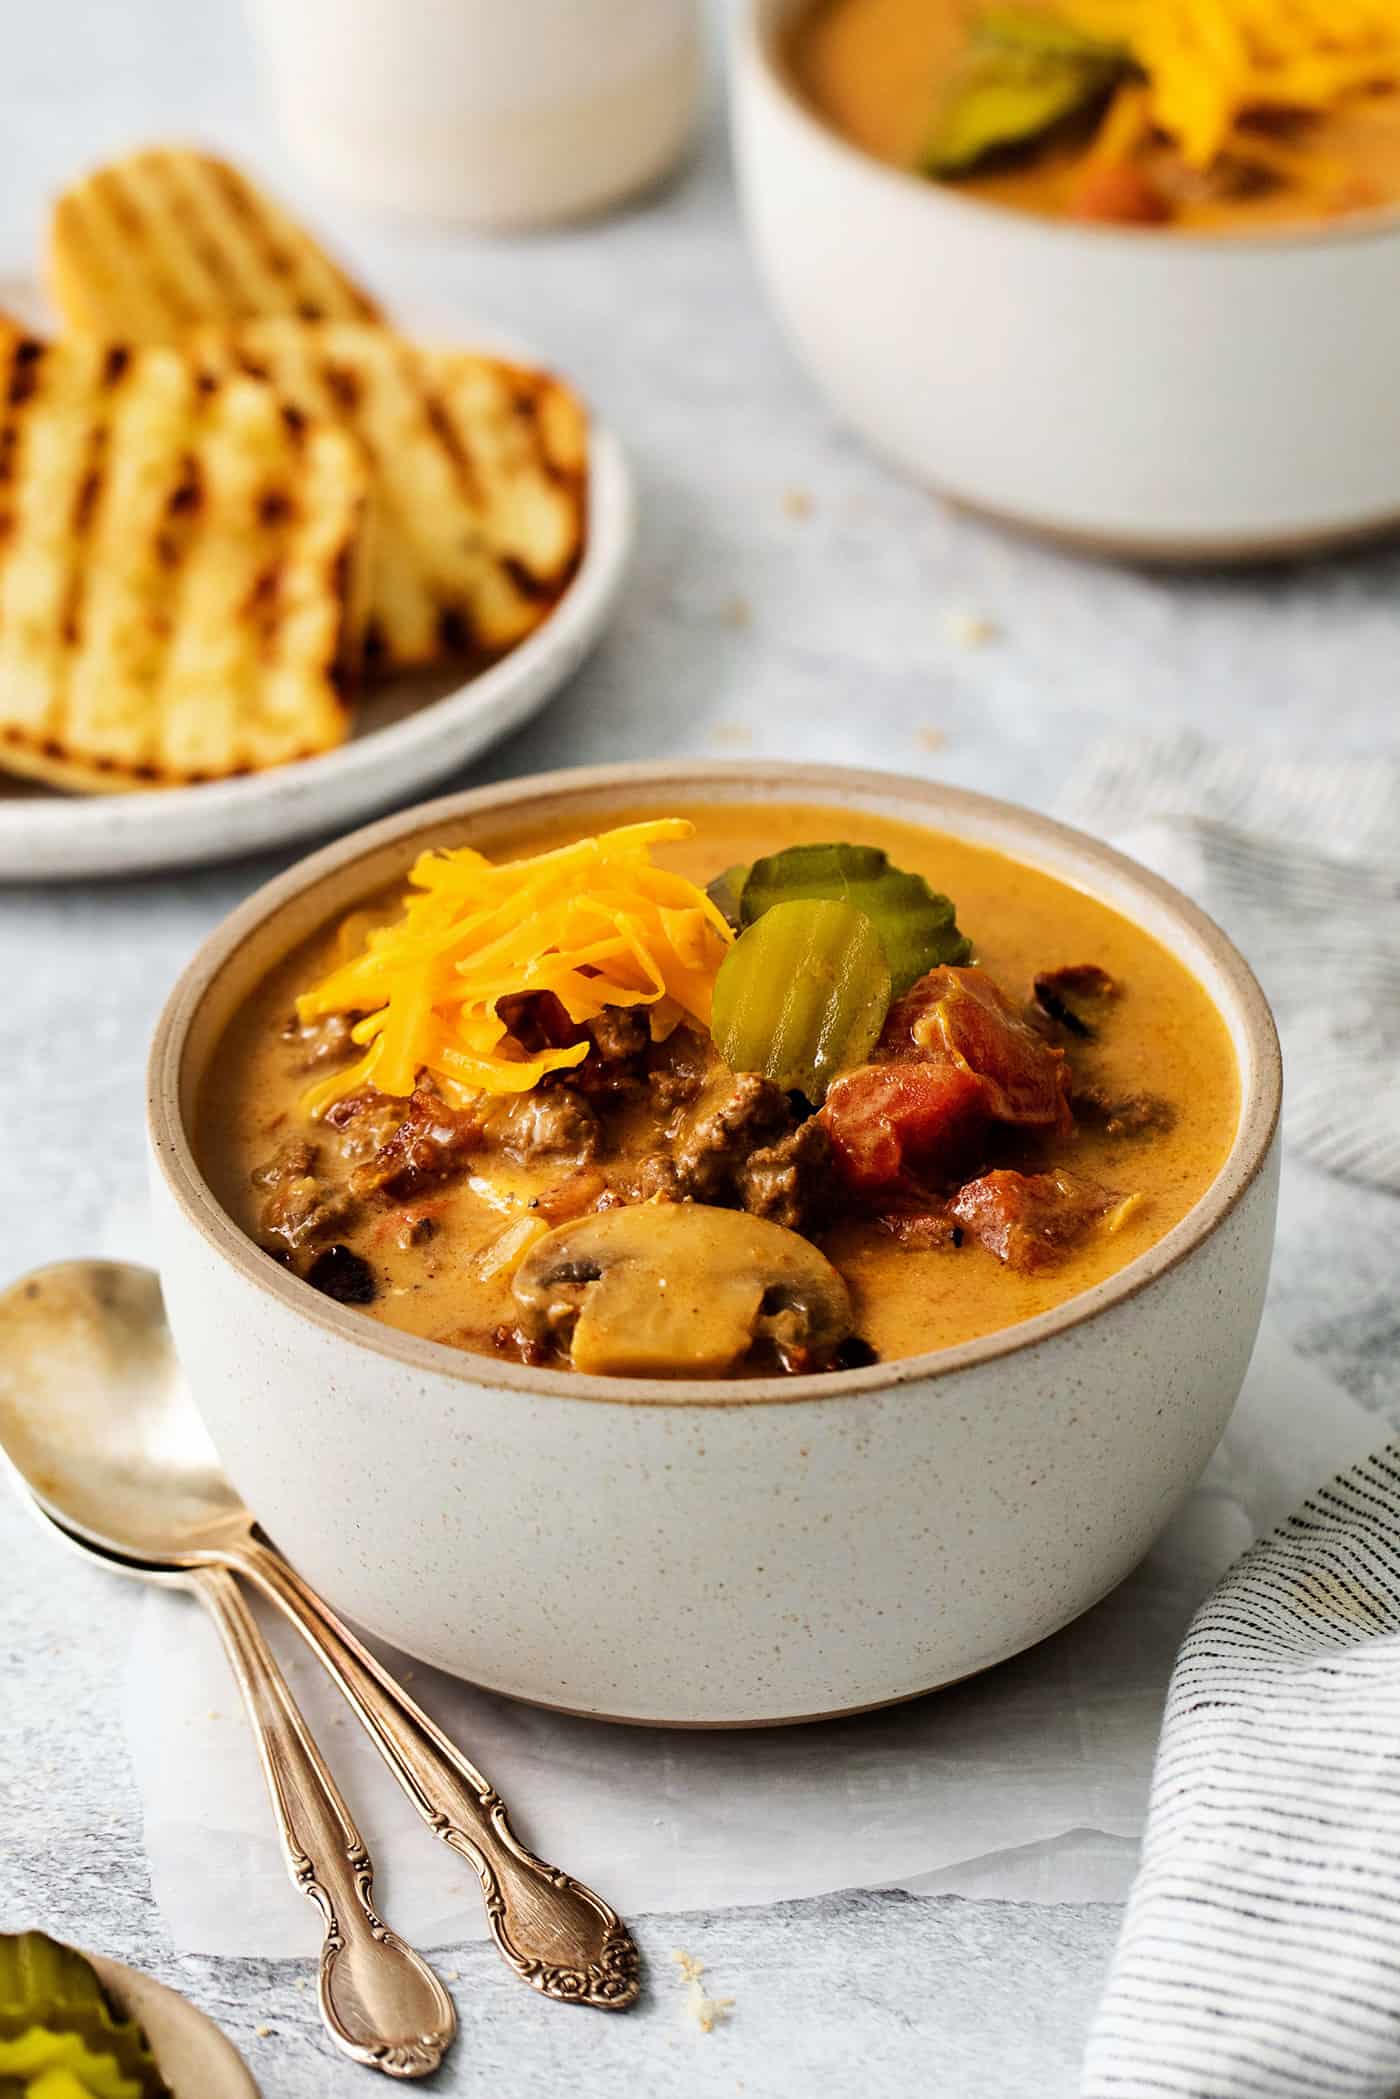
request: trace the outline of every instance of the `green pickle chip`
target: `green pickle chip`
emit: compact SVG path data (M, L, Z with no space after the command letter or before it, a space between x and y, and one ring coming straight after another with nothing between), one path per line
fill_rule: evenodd
M744 931L724 959L715 982L712 1021L713 1040L732 1071L761 1073L784 1088L819 1103L836 1073L867 1058L879 1035L891 999L891 976L873 919L851 902L805 897L776 903Z
M737 862L714 878L707 886L706 893L730 925L737 930L740 925L740 904L743 890L750 873L749 865Z
M1117 40L1092 35L1071 23L1040 10L996 6L983 13L976 26L975 38L977 42L1073 58L1083 62L1095 62L1125 71L1133 64L1130 47Z
M35 1930L20 1934L0 1934L0 2095L37 2089L45 2095L81 2095L81 2099L170 2099L140 2025L115 2011L93 1967L83 1955Z
M972 953L971 943L958 929L953 901L933 891L923 877L893 867L885 851L871 846L838 843L795 846L755 862L741 895L741 924L751 927L778 904L801 898L841 900L853 905L874 923L889 968L893 996L898 997L931 968L968 962Z
M1132 67L1128 49L1082 35L1071 26L1039 13L1011 9L988 12L978 23L964 59L943 96L921 159L922 172L938 179L968 173L991 155L1033 145L1062 123L1100 108Z

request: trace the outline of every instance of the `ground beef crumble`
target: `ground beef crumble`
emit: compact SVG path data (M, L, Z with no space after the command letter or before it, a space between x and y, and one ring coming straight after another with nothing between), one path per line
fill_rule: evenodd
M644 1157L637 1174L637 1194L643 1199L656 1195L672 1200L737 1205L737 1169L751 1152L778 1139L788 1131L791 1120L784 1093L770 1081L754 1073L728 1077L723 1092L700 1112L679 1135L675 1144Z
M1145 1092L1116 1096L1098 1085L1075 1085L1072 1095L1072 1107L1077 1120L1094 1126L1114 1137L1131 1137L1168 1132L1176 1122L1176 1112L1172 1104L1160 1096Z
M965 1235L963 1227L954 1220L945 1207L910 1206L893 1206L878 1216L879 1226L909 1251L925 1251L962 1246Z
M595 1159L604 1136L598 1115L576 1088L565 1085L538 1088L513 1100L486 1123L487 1142L494 1141L507 1156L522 1164L542 1158L583 1166Z
M829 1149L825 1131L811 1119L801 1120L790 1098L775 1083L755 1074L726 1075L723 1092L677 1132L674 1143L645 1157L636 1173L633 1198L697 1202L744 1209L799 1231L811 1231L819 1221Z
M799 1232L810 1229L823 1213L830 1168L830 1146L825 1127L809 1118L772 1145L753 1152L740 1168L738 1179L743 1209Z
M1051 1040L1085 1041L1098 1033L1106 1004L1121 997L1121 986L1108 972L1095 963L1064 966L1037 973L1033 980L1031 1001L1027 1009L1027 1019Z
M293 1251L336 1233L352 1220L358 1207L347 1188L322 1175L320 1146L299 1138L283 1145L270 1161L253 1174L254 1184L268 1192L260 1214L264 1234Z
M609 1007L587 1025L587 1032L603 1062L620 1062L643 1057L650 1043L650 1024L645 1009Z
M756 1074L744 1073L729 1078L722 1097L698 1116L675 1149L672 1162L682 1198L711 1203L735 1203L740 1193L739 1180L742 1167L754 1151L776 1142L790 1131L792 1118L786 1096L773 1082Z
M691 1029L683 1028L678 1030L663 1044L654 1045L648 1061L647 1082L650 1105L660 1120L668 1123L696 1102L703 1090L711 1059L710 1047Z
M328 1108L324 1118L325 1126L335 1133L340 1157L352 1166L373 1160L389 1142L406 1118L405 1103L400 1099L382 1094L371 1088L342 1098Z
M350 1166L349 1187L361 1201L380 1196L401 1202L460 1173L481 1143L481 1118L451 1110L433 1088L421 1084L407 1102L369 1090L334 1103L324 1119L338 1135L341 1155Z
M283 1037L295 1047L297 1068L312 1071L329 1064L344 1062L356 1049L351 1032L360 1015L335 1013L312 1022L301 1023L293 1013L283 1029Z

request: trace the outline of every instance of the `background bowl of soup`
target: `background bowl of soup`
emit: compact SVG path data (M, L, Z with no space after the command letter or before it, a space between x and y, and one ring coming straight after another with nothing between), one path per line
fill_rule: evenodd
M164 1289L178 1347L211 1434L248 1501L285 1551L347 1614L408 1652L498 1691L608 1719L691 1725L761 1724L857 1710L958 1680L1046 1637L1115 1586L1142 1556L1207 1462L1236 1399L1260 1317L1273 1236L1280 1070L1274 1026L1254 978L1220 931L1170 886L1094 841L1009 805L949 788L835 767L617 766L489 787L397 815L314 854L251 898L205 941L160 1019L150 1066L149 1130ZM1052 1279L966 1270L931 1321L917 1258L868 1248L858 1284L881 1361L818 1375L696 1381L584 1376L446 1347L405 1296L392 1324L328 1299L271 1259L235 1221L227 1134L260 1029L276 1026L303 959L431 845L469 843L496 859L679 807L698 822L676 865L701 875L769 843L838 836L889 845L951 892L988 968L1010 976L1053 946L1052 961L1096 959L1133 985L1143 1055L1173 1079L1183 1114L1144 1228L1114 1259Z
M911 95L932 110L941 21L966 14L961 0L847 0L841 36L812 41L841 1L747 0L737 11L731 52L737 165L753 251L778 315L800 358L843 415L898 467L944 494L1002 519L1094 549L1162 560L1269 558L1343 543L1400 526L1400 215L1391 207L1319 223L1286 223L1258 210L1165 228L1091 224L998 200L998 185L937 183L893 162L909 151ZM1387 179L1400 177L1400 124L1392 158Z

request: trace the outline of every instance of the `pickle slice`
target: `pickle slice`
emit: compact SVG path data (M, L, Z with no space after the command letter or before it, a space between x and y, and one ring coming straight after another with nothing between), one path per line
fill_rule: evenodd
M1064 122L1100 108L1132 65L1128 50L1083 35L1066 23L1033 13L1009 10L992 12L980 20L966 54L937 111L920 163L922 173L944 179L968 173L993 154L1033 145Z
M959 965L971 959L972 945L958 929L953 901L933 891L923 877L894 867L883 850L870 846L840 843L795 846L756 862L742 891L741 921L752 926L778 904L800 898L825 898L851 903L874 923L889 970L893 996L899 996L927 971L939 965Z
M977 44L1017 48L1125 69L1132 63L1131 53L1126 44L1095 36L1064 20L1036 9L990 8L977 21L974 40Z
M750 874L749 865L737 862L708 883L706 893L733 929L738 930L741 924L740 905L743 890Z
M93 2099L170 2099L139 2023L121 2017L113 2008L94 1969L83 1955L36 1930L18 1934L0 1934L0 2089L8 2078L22 2079L22 2087L47 2072L59 2090L58 2072L77 2080L75 2088Z
M891 999L891 976L874 922L852 903L817 898L777 902L743 933L722 962L714 987L712 1035L721 1055L734 1072L757 1072L819 1104L836 1073L866 1060L878 1037Z

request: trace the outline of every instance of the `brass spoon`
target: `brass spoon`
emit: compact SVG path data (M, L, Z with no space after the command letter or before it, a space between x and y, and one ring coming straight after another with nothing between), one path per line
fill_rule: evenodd
M20 1483L20 1491L39 1523L83 1556L117 1573L195 1593L214 1618L252 1723L292 1882L320 1910L325 1928L318 1972L321 2019L337 2046L355 2061L399 2079L423 2077L437 2068L456 2031L456 2008L428 1964L380 1920L373 1903L373 1864L348 1809L233 1576L217 1564L177 1570L109 1553L55 1521Z
M289 1618L331 1674L421 1817L478 1873L496 1946L518 1975L544 1995L612 2010L633 2004L640 1989L638 1950L616 1913L587 1887L531 1854L514 1835L501 1797L261 1534L224 1473L193 1405L172 1345L155 1274L127 1263L66 1262L37 1271L0 1295L0 1445L36 1502L65 1530L109 1553L165 1572L220 1568L246 1576Z

